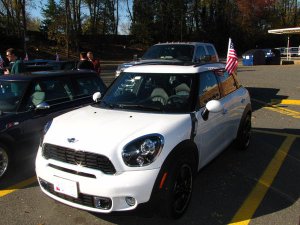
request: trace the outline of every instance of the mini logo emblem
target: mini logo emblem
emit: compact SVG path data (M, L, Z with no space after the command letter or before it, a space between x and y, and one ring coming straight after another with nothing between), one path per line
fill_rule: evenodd
M85 152L83 151L76 151L76 153L74 155L74 160L76 164L76 165L81 166L85 164Z
M67 139L69 143L75 143L77 140L74 138L69 138Z

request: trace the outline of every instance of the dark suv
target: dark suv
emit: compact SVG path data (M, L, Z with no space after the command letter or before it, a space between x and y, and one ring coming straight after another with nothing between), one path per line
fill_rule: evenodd
M99 91L103 94L107 90L104 83L96 73L89 71L71 71L65 72L59 71L53 72L54 71L43 72L36 72L29 75L16 75L0 76L0 169L0 178L3 177L16 159L22 159L30 154L28 151L28 146L32 146L39 143L40 135L46 122L54 117L78 107L93 103L92 94Z

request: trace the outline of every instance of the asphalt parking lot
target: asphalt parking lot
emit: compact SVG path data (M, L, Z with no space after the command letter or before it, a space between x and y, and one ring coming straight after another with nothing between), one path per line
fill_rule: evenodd
M149 224L212 225L224 224L245 225L300 225L300 219L300 80L300 65L287 65L285 66L273 66L239 67L238 76L241 84L248 88L251 96L253 107L252 124L253 128L252 143L247 151L238 151L231 146L202 170L198 174L195 181L193 196L191 203L185 215L177 221L169 221L146 211L144 212L116 213L108 215L91 213L66 206L47 197L41 192L36 181L34 169L34 157L30 157L11 172L13 178L0 180L0 224L60 225L69 224L100 224L104 225L113 224L138 224L145 225ZM112 77L107 73L104 80L108 80Z

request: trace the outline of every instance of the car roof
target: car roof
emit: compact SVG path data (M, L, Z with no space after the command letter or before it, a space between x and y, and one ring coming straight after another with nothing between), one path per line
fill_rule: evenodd
M170 65L154 64L156 65L150 64L138 64L124 69L124 72L141 73L155 73L164 74L162 73L171 74L169 73L178 74L193 74L210 70L219 69L224 69L226 64L222 63L208 63L206 64L201 64L181 65Z
M74 76L91 75L96 75L97 77L97 73L95 71L89 70L74 70L66 71L60 70L62 71L44 71L34 72L27 74L26 73L24 74L6 75L0 76L0 80L7 80L5 81L13 80L26 81L38 78L49 77L49 76L53 77L57 77L70 76L70 75Z

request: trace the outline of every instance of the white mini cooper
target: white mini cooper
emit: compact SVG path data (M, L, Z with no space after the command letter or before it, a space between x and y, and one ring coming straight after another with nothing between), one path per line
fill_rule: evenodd
M78 109L55 118L46 125L44 137L40 145L36 160L36 171L41 190L52 198L68 205L93 212L108 213L114 211L121 211L132 210L145 203L160 211L165 216L172 218L178 218L184 213L188 206L191 197L194 178L198 171L225 149L234 140L238 149L246 149L250 143L251 123L251 105L248 91L239 84L235 74L229 75L224 69L225 64L219 63L197 65L138 65L125 69L113 83L104 96L100 100L100 94L94 94L95 103L89 106Z

